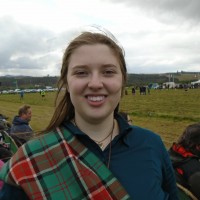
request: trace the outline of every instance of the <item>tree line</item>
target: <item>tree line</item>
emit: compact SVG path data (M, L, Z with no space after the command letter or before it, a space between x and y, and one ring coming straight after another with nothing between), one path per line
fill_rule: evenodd
M1 76L0 79L0 90L14 89L19 88L19 89L36 88L44 88L47 86L56 87L57 83L59 77L57 76L34 77L31 76ZM132 85L140 87L140 86L147 85L151 83L156 83L161 84L169 81L169 73L167 74L128 74L127 81L127 86L132 86ZM193 75L193 73L189 79L180 82L180 74L178 73L174 73L173 76L173 81L177 83L187 83L195 80Z

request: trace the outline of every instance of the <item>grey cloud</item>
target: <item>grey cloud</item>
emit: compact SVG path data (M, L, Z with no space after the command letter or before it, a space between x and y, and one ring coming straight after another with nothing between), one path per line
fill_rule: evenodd
M0 21L0 27L1 31L0 35L1 41L2 41L0 50L2 51L6 51L14 53L22 53L27 52L25 53L31 54L40 52L44 52L48 47L46 43L45 43L47 38L52 37L52 33L51 32L39 29L36 29L30 26L20 24L16 22L10 18L1 18Z
M21 69L25 72L26 69L46 69L49 63L57 63L60 61L60 57L52 52L60 51L60 47L65 47L67 43L66 39L74 33L70 31L58 35L48 30L43 29L38 27L34 27L26 25L20 24L15 21L11 18L7 17L3 17L5 18L0 18L0 42L1 40L0 49L0 72L8 72L15 69L18 73Z
M116 3L126 4L130 7L134 8L138 8L145 13L154 17L158 16L157 20L167 21L172 20L180 20L184 23L184 20L189 20L195 23L199 23L200 17L200 11L199 13L200 5L200 1L198 0L123 0L123 2L118 0L104 0Z

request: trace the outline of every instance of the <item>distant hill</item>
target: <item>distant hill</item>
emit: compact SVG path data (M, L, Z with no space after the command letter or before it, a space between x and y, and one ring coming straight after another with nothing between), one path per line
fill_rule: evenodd
M180 71L182 72L173 73L153 74L128 74L128 79L127 86L132 86L132 85L136 86L147 85L150 83L156 83L161 84L165 82L172 81L176 83L189 83L193 81L196 81L200 79L200 72L188 72ZM59 77L55 76L54 77L50 76L41 77L23 76L13 76L8 75L4 76L0 76L0 90L9 89L13 89L18 88L22 89L29 88L44 88L47 86L56 87L57 82Z
M185 83L189 83L193 81L196 81L200 79L200 72L185 72L181 71L183 72L172 73L154 74L128 74L128 85L133 85L138 86L143 85L147 85L150 83L156 83L161 84L165 82L172 81L176 83L180 83L184 84Z
M7 89L13 89L18 88L22 89L29 88L44 88L47 86L56 87L57 81L58 81L58 77L54 76L56 77L45 76L47 77L40 77L22 76L4 76L0 77L0 86L1 86L0 90Z

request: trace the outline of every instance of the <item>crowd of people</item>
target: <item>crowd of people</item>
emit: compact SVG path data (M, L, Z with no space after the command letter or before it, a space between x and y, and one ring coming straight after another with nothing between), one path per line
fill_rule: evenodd
M127 77L127 72L123 49L112 35L100 32L83 32L71 41L64 52L62 65L55 105L55 110L49 123L45 130L32 140L33 131L29 124L32 114L31 107L26 105L19 109L18 116L15 116L10 131L10 135L14 135L18 132L24 132L32 135L27 140L23 141L18 150L3 166L0 172L0 178L3 184L0 193L0 200L14 200L18 199L23 200L50 199L54 200L77 199L109 199L124 200L128 199L145 200L179 200L177 182L183 183L177 178L184 179L185 186L198 197L199 188L194 186L199 182L199 173L200 139L199 124L193 129L188 128L178 142L173 144L168 152L159 135L149 130L134 125L129 114L119 110L119 103L124 93ZM188 162L195 163L195 168L192 173L184 171L187 165L192 166Z

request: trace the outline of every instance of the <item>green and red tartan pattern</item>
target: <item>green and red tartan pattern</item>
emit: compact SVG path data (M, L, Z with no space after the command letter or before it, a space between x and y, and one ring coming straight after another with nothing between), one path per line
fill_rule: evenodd
M35 200L64 200L68 199L79 200L85 200L89 199L96 200L125 200L130 199L130 197L121 185L104 164L91 152L72 134L67 130L63 128L57 128L56 131L47 134L36 140L30 142L21 147L18 151L6 165L2 170L0 177L4 179L7 182L22 187L30 199Z

